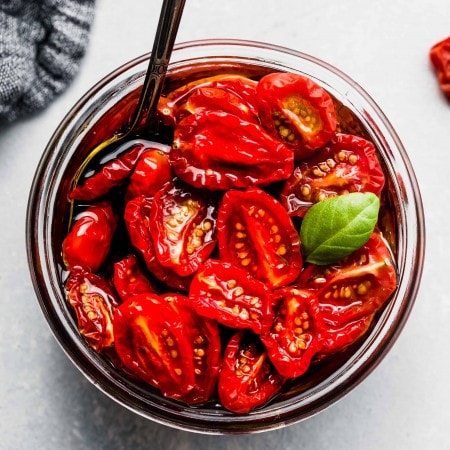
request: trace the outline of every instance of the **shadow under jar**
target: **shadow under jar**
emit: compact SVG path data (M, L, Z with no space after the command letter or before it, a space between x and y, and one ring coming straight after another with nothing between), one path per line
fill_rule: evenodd
M355 344L340 354L313 366L301 379L288 382L280 394L263 407L242 415L229 412L216 403L198 406L190 406L164 397L156 390L129 377L108 359L94 351L80 335L73 312L67 300L64 288L64 267L61 256L61 246L70 224L71 208L68 196L75 174L89 152L96 144L109 137L129 116L144 78L148 55L132 60L103 79L82 97L59 125L46 148L36 172L28 204L26 236L30 272L41 308L54 335L70 359L93 384L113 399L136 413L160 423L182 429L205 433L248 433L274 429L306 419L334 403L358 384L373 370L390 349L403 327L415 300L421 276L424 256L424 217L419 190L411 164L399 138L382 111L364 90L339 70L311 56L292 50L262 43L231 40L183 42L175 47L165 87L166 92L188 81L222 73L235 73L257 78L267 73L284 71L306 75L320 85L333 97L342 131L362 135L374 143L386 177L385 196L386 202L380 222L383 233L391 245L398 275L398 285L393 295L377 315L368 332Z

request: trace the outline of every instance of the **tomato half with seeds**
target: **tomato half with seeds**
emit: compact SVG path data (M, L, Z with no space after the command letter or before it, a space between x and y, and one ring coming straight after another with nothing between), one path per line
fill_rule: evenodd
M165 397L180 399L194 389L195 382L192 349L192 344L189 339L183 319L168 303L155 294L139 294L122 303L117 309L114 316L115 347L120 360L130 373L141 380L159 389Z
M69 232L64 239L62 245L62 257L66 268L70 269L79 266L89 271L96 272L104 262L109 252L111 243L117 224L117 217L113 210L112 205L108 202L102 202L102 203L91 205L75 217L75 221Z
M172 270L180 276L191 276L209 256L215 248L216 242L214 235L215 227L215 208L212 202L208 202L207 198L199 192L195 192L191 187L186 188L169 185L155 193L152 203L150 218L150 232L153 239L156 256L160 264Z
M122 300L125 301L130 297L138 294L155 292L156 290L153 284L140 268L137 258L131 254L121 260L114 263L113 284L116 291Z
M172 91L166 96L161 98L158 104L158 111L164 122L172 126L179 122L189 111L191 113L198 109L200 99L191 99L192 96L201 89L217 89L229 94L232 98L231 103L239 103L240 117L243 112L243 118L247 117L251 117L253 121L257 114L257 109L256 90L257 82L247 77L241 75L227 74L222 74L193 81L182 86ZM222 109L228 111L228 105L218 108L218 103L214 100L214 109ZM204 98L200 103L202 106L206 106ZM190 99L191 105L187 106ZM226 96L228 94L220 94Z
M373 144L364 138L353 135L339 133L324 147L318 150L313 157L300 163L286 182L281 194L281 201L290 215L303 217L311 205L327 198L352 192L371 192L377 195L381 192L385 183L384 174L376 154L376 150Z
M95 351L100 352L112 347L114 343L113 320L113 316L118 304L118 302L112 289L108 282L103 278L93 273L78 267L71 271L65 285L68 300L76 315L78 328L80 333Z
M396 289L397 283L397 277L395 267L388 246L378 232L374 232L366 244L339 263L326 266L309 265L301 274L298 281L298 285L315 291L319 301L321 314L324 318L325 325L330 329L332 334L348 326L356 327L359 322L361 333L356 332L347 334L347 339L340 335L340 341L334 346L332 336L328 336L327 352L341 349L354 342L354 336L359 337L368 326L367 322L360 319L371 318L382 307Z
M226 348L219 380L218 391L219 398L223 407L235 413L246 413L269 402L282 388L284 379L274 368L268 357L264 347L256 336L250 332L238 331L230 340Z
M267 349L269 357L279 373L285 377L291 378L300 376L308 370L312 359L321 349L323 322L316 294L311 291L290 287L280 289L276 292L277 298L275 305L275 318L269 331L261 335L261 339Z
M226 192L219 207L217 224L219 249L221 259L248 271L251 275L273 287L279 287L289 284L297 278L302 266L302 260L299 235L284 207L273 197L259 188L250 188L245 191L231 190Z
M450 36L434 44L431 49L429 54L431 62L436 73L438 79L439 85L442 91L447 97L450 101Z
M203 110L186 117L175 127L173 145L170 154L170 160L177 176L187 183L199 188L206 188L212 190L226 190L234 187L243 188L253 185L266 185L273 182L287 179L291 174L294 167L293 152L279 140L269 135L260 125L246 121L235 115L223 111Z
M266 128L288 145L295 149L296 157L300 159L308 156L316 149L327 143L333 136L337 125L336 114L332 98L324 89L311 79L294 73L272 73L262 77L257 86L258 111L261 122Z
M139 252L147 268L156 278L165 283L172 288L187 291L190 283L190 277L181 277L172 270L161 265L157 257L152 235L150 230L151 226L151 222L150 218L153 200L154 198L141 195L127 202L124 212L124 219L131 245Z
M180 399L189 404L200 404L211 400L216 390L219 372L221 364L221 344L219 328L217 322L214 320L199 316L193 308L189 298L179 294L170 293L162 295L162 299L169 304L182 319L187 335L192 347L192 353L195 385L192 390Z
M273 315L271 304L271 291L267 285L249 275L247 271L236 267L231 264L219 260L209 259L199 269L193 278L190 286L189 297L193 306L199 315L214 319L218 322L229 327L250 329L258 334L269 328L272 321Z

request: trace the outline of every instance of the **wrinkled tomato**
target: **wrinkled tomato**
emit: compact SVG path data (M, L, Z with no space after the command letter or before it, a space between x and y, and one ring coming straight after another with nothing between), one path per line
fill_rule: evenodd
M113 316L118 304L117 300L111 287L107 281L101 277L93 273L84 270L80 268L75 268L71 272L65 284L68 300L77 318L77 323L80 334L84 337L87 342L95 351L99 352L112 347L114 343L113 320Z
M289 284L298 277L302 264L299 235L285 209L275 198L258 188L250 188L245 191L229 190L224 196L219 208L217 224L220 258L246 270L255 277L273 287L277 287Z
M102 165L100 170L92 174L84 180L83 184L76 186L69 194L69 198L76 200L81 200L88 201L96 199L106 194L115 187L122 185L132 172L140 157L152 144L152 142L136 139L123 143L116 152L117 156Z
M133 255L128 255L128 256L114 263L113 284L115 289L122 301L126 301L130 297L142 293L148 293L155 292L156 290L149 278L143 273L139 266L137 258Z
M241 328L250 329L258 334L267 329L272 322L273 314L271 307L271 292L267 285L253 278L244 270L219 260L208 259L199 269L193 278L189 292L189 297L197 313L205 317L211 318L222 324L232 328Z
M238 331L230 340L226 348L219 379L218 393L222 406L235 413L246 413L265 404L270 400L281 390L284 380L274 368L269 359L265 348L254 334L248 332Z
M152 202L149 228L153 239L156 256L161 265L170 269L181 276L188 276L193 274L201 263L205 261L215 248L216 241L213 235L215 227L215 207L204 196L189 187L182 188L169 185L156 193Z
M161 98L158 104L158 111L163 120L169 125L173 126L189 113L196 111L201 106L205 106L210 100L206 98L200 99L202 95L196 93L200 90L206 89L221 90L222 94L213 95L213 109L218 109L231 112L236 112L232 105L238 105L239 117L246 118L252 118L252 122L256 116L257 112L256 90L257 82L241 75L225 74L196 80L186 84L171 92L166 96ZM224 97L220 102L219 100L222 95ZM233 108L233 111L228 110L229 107Z
M450 36L435 44L430 50L430 60L435 70L441 90L447 97L450 101Z
M158 279L173 288L187 291L189 287L190 278L180 276L170 269L161 265L156 256L156 251L150 229L152 225L150 218L153 199L151 197L139 196L127 202L124 212L124 219L130 241L133 247L138 250L144 261L148 270Z
M261 78L257 86L258 111L260 119L264 127L277 136L294 149L297 158L301 159L308 156L316 149L327 143L333 136L337 126L336 114L332 98L326 91L311 79L297 74L289 73L271 73Z
M308 370L311 360L321 348L323 321L320 311L318 301L315 293L304 289L298 289L293 287L281 288L276 292L277 298L275 302L275 318L269 331L261 335L261 339L267 349L270 360L281 375L288 378L297 377L303 374Z
M153 196L156 192L173 179L173 175L167 152L153 148L144 152L139 158L130 176L125 197L128 200L140 195Z
M105 260L110 248L111 241L117 225L117 219L110 202L103 202L89 207L75 217L75 221L69 232L63 240L62 249L62 255L65 266L69 269L78 266L90 271L95 272L99 269Z
M233 187L244 188L253 185L266 185L273 182L287 179L293 171L293 152L280 141L272 137L262 129L260 125L242 120L237 116L221 111L214 111L204 110L186 117L175 127L173 146L169 156L176 175L186 182L196 187L201 187L213 190L225 190Z
M301 274L298 281L298 285L315 291L326 326L331 332L330 336L325 336L326 347L323 351L329 353L339 350L353 343L355 336L359 337L366 330L368 325L366 321L361 319L371 318L376 311L382 306L395 290L397 282L396 271L388 247L378 232L374 232L366 244L339 263L327 266L310 265ZM353 332L343 335L342 331L347 326L353 329ZM333 342L333 336L339 336L339 342ZM359 329L361 333L355 330Z
M221 345L220 334L217 322L207 318L199 316L193 309L189 298L183 295L170 293L162 296L162 299L168 303L182 319L192 350L195 383L193 389L187 394L182 397L183 401L189 404L195 404L204 403L210 400L215 393L221 362Z
M180 399L194 388L195 383L192 347L183 318L165 301L155 294L138 294L120 305L116 310L114 317L115 348L122 363L133 375L159 389L166 397Z
M384 186L385 178L376 154L376 149L370 141L354 135L344 134L336 134L329 144L316 152L312 158L302 162L295 168L293 173L286 183L281 194L281 200L290 215L303 217L312 204L330 197L352 192L371 192L378 195Z

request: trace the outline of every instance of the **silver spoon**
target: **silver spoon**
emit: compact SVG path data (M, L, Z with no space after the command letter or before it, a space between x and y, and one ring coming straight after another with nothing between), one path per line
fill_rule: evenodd
M75 188L86 167L92 159L101 152L105 152L113 147L116 148L123 142L127 140L140 126L145 125L146 129L152 129L155 124L156 114L155 116L156 109L164 82L182 14L185 2L185 0L164 0L162 6L152 51L150 57L149 63L140 96L131 120L126 130L115 134L99 144L92 150L89 153L78 169L73 179L72 188Z

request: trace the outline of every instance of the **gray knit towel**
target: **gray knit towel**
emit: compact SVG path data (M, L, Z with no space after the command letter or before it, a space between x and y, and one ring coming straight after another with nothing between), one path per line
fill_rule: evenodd
M77 72L88 42L89 32L94 13L94 0L0 0L0 124L4 124L43 109L53 100L56 95L62 92L73 79Z

